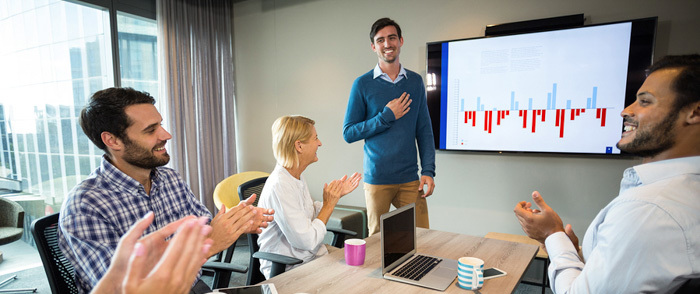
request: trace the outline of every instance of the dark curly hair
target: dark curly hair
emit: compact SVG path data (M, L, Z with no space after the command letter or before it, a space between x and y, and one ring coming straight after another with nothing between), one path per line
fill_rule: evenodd
M102 132L108 132L120 139L125 140L125 131L132 123L124 111L127 106L138 104L155 104L155 99L148 93L135 90L132 88L108 88L98 91L92 95L88 104L80 113L80 124L83 131L92 142L99 148L107 152L107 148L101 137Z

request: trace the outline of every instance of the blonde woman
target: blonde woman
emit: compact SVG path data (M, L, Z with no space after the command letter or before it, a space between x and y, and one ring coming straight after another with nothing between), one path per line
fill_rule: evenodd
M284 116L277 119L272 126L272 144L274 155L277 161L276 167L268 178L260 197L259 206L274 209L276 217L260 235L258 241L261 252L270 252L302 259L305 263L329 252L322 242L326 234L326 225L334 208L341 197L353 191L359 184L362 175L355 173L350 177L344 176L340 179L331 181L323 186L323 202L314 201L311 197L308 186L302 174L309 165L318 161L317 150L322 144L318 137L313 120L302 116ZM268 279L271 269L271 261L261 260L261 271Z

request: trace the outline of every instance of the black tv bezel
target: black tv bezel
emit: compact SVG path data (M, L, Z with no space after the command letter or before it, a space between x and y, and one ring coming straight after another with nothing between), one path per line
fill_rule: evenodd
M441 137L440 125L441 99L441 58L442 44L448 42L504 37L516 35L524 35L544 32L568 30L631 22L632 26L627 74L627 81L625 93L625 108L636 100L636 92L643 83L646 77L646 69L653 63L656 34L658 22L658 17L642 18L573 27L567 26L559 28L535 29L525 29L521 32L488 36L465 38L431 42L426 43L426 77L435 72L436 77L435 90L427 91L427 103L432 125L436 150L473 153L500 154L522 154L566 156L579 157L577 156L611 158L629 158L635 156L623 151L619 154L607 153L555 152L541 151L484 150L441 149L440 145ZM431 46L440 49L431 51ZM620 134L624 128L620 124Z

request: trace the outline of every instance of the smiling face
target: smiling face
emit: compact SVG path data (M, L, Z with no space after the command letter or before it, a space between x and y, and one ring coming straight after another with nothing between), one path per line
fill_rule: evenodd
M649 75L637 93L637 100L632 104L623 110L622 114L624 121L624 131L620 140L616 145L620 150L647 158L652 158L674 147L679 123L679 113L674 110L674 102L677 94L670 88L679 71L678 69L661 69Z
M168 164L170 158L164 146L167 141L173 137L161 126L162 118L153 104L135 104L125 108L125 112L129 120L132 124L125 130L125 138L122 140L124 144L124 151L121 158L126 162L136 167L144 169L150 169Z
M317 150L322 144L317 134L315 127L311 125L311 135L309 139L304 142L299 141L297 149L299 153L299 161L301 166L307 166L312 163L318 161Z
M381 63L382 62L389 63L393 63L399 59L400 49L403 44L403 38L399 37L395 26L390 25L383 28L377 32L371 45L372 49L377 55Z

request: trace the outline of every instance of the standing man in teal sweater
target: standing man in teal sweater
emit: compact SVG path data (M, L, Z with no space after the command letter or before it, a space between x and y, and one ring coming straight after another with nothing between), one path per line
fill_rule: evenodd
M343 128L344 139L349 143L364 139L364 186L368 216L369 235L380 231L379 219L381 214L388 212L392 203L396 208L412 203L416 203L416 226L425 228L429 227L428 211L426 198L432 194L435 186L433 179L435 175L435 150L431 123L427 107L425 87L421 76L413 71L407 70L399 63L399 55L403 40L399 25L387 17L378 20L372 25L370 33L371 48L378 55L378 63L375 68L355 80L351 90ZM421 163L420 179L418 175L418 155Z

